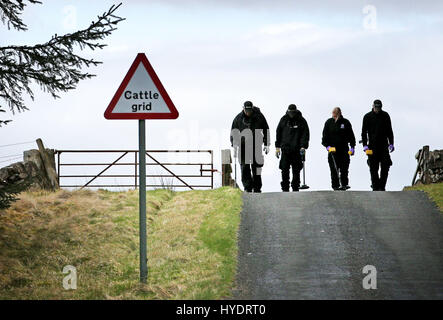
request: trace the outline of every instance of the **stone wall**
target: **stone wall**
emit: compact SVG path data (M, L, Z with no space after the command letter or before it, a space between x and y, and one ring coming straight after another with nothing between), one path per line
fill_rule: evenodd
M29 182L31 189L43 189L52 190L54 189L53 184L50 179L44 164L39 150L30 150L24 152L24 160L21 162L14 163L0 169L0 188L5 185L20 184L25 184L25 182ZM50 164L55 171L55 163L54 150L50 149L45 149L46 153L50 160Z
M419 150L415 157L416 157L418 163L416 172L415 172L412 184L427 184L443 182L443 150L438 150L430 151L429 146L425 146Z

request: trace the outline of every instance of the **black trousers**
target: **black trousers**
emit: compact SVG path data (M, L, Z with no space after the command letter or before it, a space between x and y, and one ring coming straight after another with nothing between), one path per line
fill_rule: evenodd
M379 149L373 150L373 155L368 156L368 164L370 168L371 179L372 183L372 189L375 191L385 191L387 181L390 167L393 164L390 157L388 148L381 148Z
M282 179L281 185L282 191L289 191L290 181L290 170L292 166L292 179L291 186L293 190L298 191L300 183L300 172L303 167L301 156L299 151L294 151L290 152L286 151L282 151L280 163L279 168L281 169Z
M242 181L244 188L245 191L250 192L254 191L255 192L261 192L262 184L262 180L261 175L262 165L259 165L255 163L251 164L241 164Z
M342 151L341 152L329 153L328 156L328 161L330 169L331 175L331 185L333 189L338 189L340 186L340 182L343 187L348 185L349 182L348 175L350 160L349 153ZM335 164L334 162L335 159Z

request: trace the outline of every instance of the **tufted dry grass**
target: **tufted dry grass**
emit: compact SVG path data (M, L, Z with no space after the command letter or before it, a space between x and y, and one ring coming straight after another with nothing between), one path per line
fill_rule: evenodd
M0 213L0 299L215 299L229 297L233 285L236 265L238 224L241 207L241 197L239 191L228 187L215 190L173 193L167 190L149 191L147 195L148 227L148 257L149 277L147 286L139 283L138 220L138 191L117 192L80 190L71 192L63 190L54 193L42 191L21 193L19 200L9 209ZM64 290L62 284L64 276L62 270L67 264L77 267L78 277L77 290Z

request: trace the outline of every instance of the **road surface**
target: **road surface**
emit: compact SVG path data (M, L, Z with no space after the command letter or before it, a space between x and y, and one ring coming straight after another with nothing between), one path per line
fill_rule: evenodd
M443 299L443 216L423 192L417 191L389 192L344 192L321 191L317 192L282 193L244 194L244 204L239 234L239 262L237 276L237 288L234 293L235 299ZM363 289L363 269L367 264L376 267L376 289Z

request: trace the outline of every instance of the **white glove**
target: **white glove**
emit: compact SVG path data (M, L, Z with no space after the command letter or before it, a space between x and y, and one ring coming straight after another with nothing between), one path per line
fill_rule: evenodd
M279 158L281 154L281 149L280 148L276 148L276 153L275 153L277 158Z
M269 154L270 148L269 146L264 146L263 150L267 156L268 152Z

